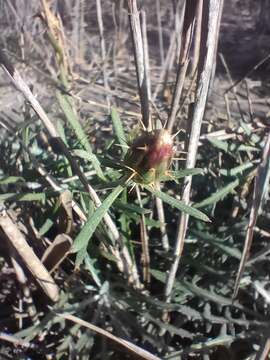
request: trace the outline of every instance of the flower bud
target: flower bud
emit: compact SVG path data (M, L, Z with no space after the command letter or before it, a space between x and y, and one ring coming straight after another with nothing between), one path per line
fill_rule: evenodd
M133 180L138 183L147 185L160 181L161 177L165 175L171 164L172 158L174 154L173 138L167 130L162 129L160 130L155 130L150 132L144 131L130 144L129 150L125 158L125 164L127 168L134 172Z

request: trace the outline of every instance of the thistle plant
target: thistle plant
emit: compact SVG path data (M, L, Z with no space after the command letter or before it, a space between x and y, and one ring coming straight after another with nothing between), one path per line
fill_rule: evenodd
M169 175L169 171L175 151L173 144L173 138L165 128L160 130L148 131L142 131L134 140L130 145L124 160L125 165L132 173L130 177L136 183L155 186L164 176Z
M64 1L58 4L67 17L56 13L56 3L43 0L40 9L33 7L33 15L42 10L45 15L25 17L25 21L40 21L38 39L31 39L28 44L43 44L35 58L45 75L32 89L29 78L23 74L9 52L0 51L0 62L6 83L11 82L24 99L23 105L8 115L5 108L0 116L0 230L1 270L0 295L3 316L0 337L0 353L32 359L129 359L133 356L144 359L251 359L262 359L269 346L269 262L267 188L269 177L270 139L267 128L237 113L235 124L230 127L225 120L210 117L206 110L206 101L211 88L222 6L219 0L175 2L165 5L156 0L160 59L149 59L147 25L153 22L153 2L145 1L145 8L140 8L135 0L107 2ZM165 15L173 35L168 50L165 45L163 28ZM50 106L39 96L48 81L50 92ZM110 18L115 30L113 46L108 46L113 32L105 28ZM177 160L181 142L186 150L184 161ZM173 83L172 97L164 97L168 83ZM8 1L3 7L8 14L13 5ZM75 39L83 39L84 43L76 44ZM4 344L16 344L16 349L9 347ZM98 39L99 44L88 44Z

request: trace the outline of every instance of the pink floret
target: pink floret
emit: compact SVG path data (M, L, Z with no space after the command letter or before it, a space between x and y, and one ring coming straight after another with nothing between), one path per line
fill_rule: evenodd
M163 145L160 147L156 147L150 148L148 154L149 154L148 161L149 168L154 168L164 161L166 161L170 159L172 157L173 153L173 149L171 145Z

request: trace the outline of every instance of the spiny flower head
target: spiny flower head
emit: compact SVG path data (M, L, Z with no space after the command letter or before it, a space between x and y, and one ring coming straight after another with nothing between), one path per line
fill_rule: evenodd
M131 142L130 147L125 158L125 164L128 169L134 172L133 175L133 180L138 183L147 185L148 184L154 184L160 181L161 177L165 175L169 168L175 151L173 144L173 139L169 132L163 128L159 130L147 131L143 131Z

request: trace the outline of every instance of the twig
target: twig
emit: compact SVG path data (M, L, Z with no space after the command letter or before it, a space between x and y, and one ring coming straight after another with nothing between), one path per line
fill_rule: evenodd
M235 284L234 288L233 299L237 297L239 289L240 282L246 263L248 259L250 250L252 243L254 228L256 224L259 210L261 206L265 192L265 188L268 184L270 172L269 170L270 160L270 133L268 133L262 156L262 161L258 168L258 172L255 181L251 210L250 214L248 227L246 235L245 242Z
M176 36L175 32L174 32L171 37L170 44L166 57L165 61L163 64L158 81L153 94L152 99L153 103L156 99L156 96L157 98L159 92L163 86L166 86L166 82L165 80L168 76L167 77L168 70L173 60L176 47L175 40L176 40Z
M142 34L143 47L144 65L145 71L146 77L145 75L145 80L147 91L148 100L151 104L151 87L150 74L149 53L148 46L147 33L146 12L142 9L140 13L141 22ZM148 104L149 108L149 123L148 130L152 130L153 126L151 118L151 111L150 104Z
M249 77L250 75L267 61L270 59L270 54L269 54L266 56L261 60L253 67L241 78L233 83L231 85L225 92L225 94L226 94L232 90L235 87L239 84L245 79Z
M2 332L0 332L0 340L6 341L18 346L20 346L28 348L35 348L37 347L33 344L24 340L16 338L14 335L7 334Z
M201 39L202 13L203 0L199 0L198 3L196 11L196 22L195 39L194 50L192 62L191 72L191 76L193 76L195 73L196 72L199 60L200 50Z
M150 259L149 244L149 240L146 225L145 219L145 215L141 213L140 218L140 230L142 249L142 254L143 274L143 279L148 285L150 282ZM136 186L136 191L139 204L141 208L143 208L140 190L138 186Z
M249 109L250 121L252 124L254 112L253 110L253 107L251 98L250 91L247 79L245 79L244 83L245 83L247 95L248 107Z
M27 283L27 278L23 269L18 260L18 255L15 250L13 246L8 242L8 244L10 255L12 265L16 274L17 279L21 286L24 297L24 299L27 305L27 309L29 316L33 322L33 323L38 324L39 322L38 316L37 314L37 310L34 304L30 289Z
M102 9L100 0L96 0L97 17L100 39L101 56L102 60L103 77L104 81L104 85L105 89L109 89L109 85L108 80L106 65L106 50L104 36L104 31L102 15ZM108 109L110 109L110 97L108 93L107 95L107 101Z
M52 301L57 301L59 297L59 290L53 279L44 266L41 262L28 244L23 234L22 234L5 209L1 209L0 216L0 226L5 234L7 239L12 245L16 250L37 282L47 295Z
M253 360L266 360L268 358L270 351L270 337L268 333L267 336L263 339L263 343L256 355L255 359Z
M236 84L232 89L233 95L235 100L240 114L243 121L245 121L245 119L240 103L237 93ZM219 53L219 56L223 65L229 80L232 85L233 83L233 82L231 74L225 59L223 55L224 54ZM228 92L225 92L225 96L227 93Z
M162 360L159 358L147 351L128 341L116 336L105 330L91 323L85 321L77 317L70 314L63 314L57 313L58 316L67 320L69 320L93 331L98 334L103 336L119 344L123 347L127 349L129 352L134 354L138 357L142 359L149 360Z
M187 70L190 60L190 51L195 21L196 6L197 0L191 0L186 3L183 28L181 47L179 57L179 61L177 75L176 83L174 88L174 92L171 106L169 118L166 128L171 132L175 121L181 95Z
M156 0L156 9L157 19L158 29L159 43L160 57L160 61L162 67L164 63L164 52L163 37L162 28L161 15L160 0Z
M135 62L136 68L137 81L140 99L142 116L142 120L145 127L150 130L151 128L151 123L150 114L148 86L147 85L151 83L147 78L149 77L149 73L147 71L147 67L145 63L146 57L144 53L144 49L141 28L139 13L137 7L137 0L128 0L129 15L130 27L132 36L134 53Z
M162 241L162 245L164 250L167 251L169 250L169 245L168 236L166 230L166 226L164 210L163 204L162 200L158 197L156 197L156 205L158 217L158 219L161 225L160 226L161 235ZM159 191L160 189L160 185L158 183L157 187Z
M203 23L206 27L202 29L202 35L201 54L198 73L199 75L199 81L196 92L196 98L197 100L194 109L186 163L186 168L189 169L195 167L198 146L202 121L206 104L207 97L210 81L212 74L212 65L214 61L216 50L216 42L218 41L219 25L220 12L222 11L222 1L216 0L210 0L209 3L205 1L203 8ZM174 258L168 277L165 292L166 302L170 301L171 295L179 263L183 248L189 218L187 214L182 213L179 218L177 234L174 252ZM192 180L192 176L188 176L184 180L182 199L186 205L190 202L190 197Z
M74 58L76 63L82 63L84 59L85 48L84 29L85 4L83 0L77 0L73 8L74 8L74 18L73 23L72 36L74 52Z

